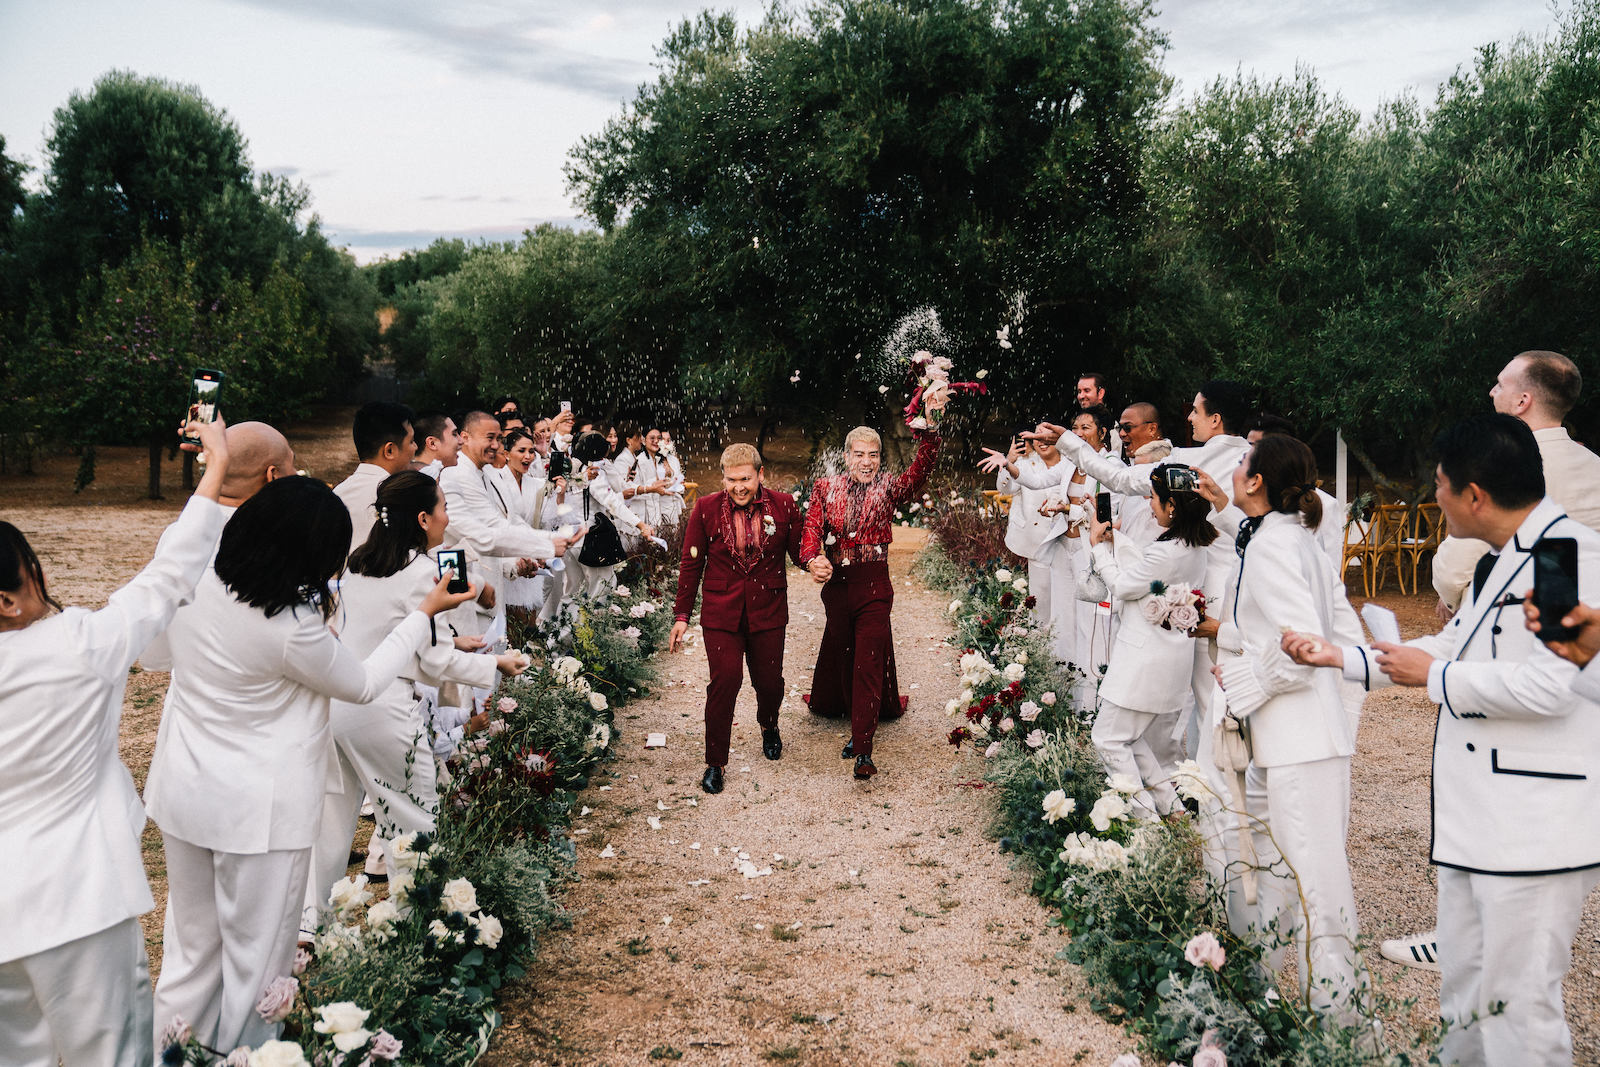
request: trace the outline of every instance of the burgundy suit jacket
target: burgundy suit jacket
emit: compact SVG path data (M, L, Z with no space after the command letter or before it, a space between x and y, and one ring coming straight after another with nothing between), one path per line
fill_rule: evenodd
M790 494L763 488L753 506L760 504L771 521L772 534L765 534L765 521L761 525L762 555L747 572L733 556L734 531L723 522L724 491L698 498L686 523L674 613L677 620L688 620L703 582L700 624L709 630L758 632L786 626L788 620L786 555L798 564L803 523L797 506Z

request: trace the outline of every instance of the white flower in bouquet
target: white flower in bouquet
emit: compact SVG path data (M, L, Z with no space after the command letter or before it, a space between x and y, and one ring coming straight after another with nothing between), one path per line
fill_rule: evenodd
M1019 708L1019 717L1025 722L1034 722L1039 716L1042 710L1039 705L1032 701L1024 701Z
M1123 795L1130 796L1139 792L1142 788L1142 784L1132 776L1124 773L1112 774L1108 779L1108 784L1111 790Z
M1003 747L1001 742L995 741L990 744L985 750L985 758L993 758L1001 752Z
M1185 633L1192 633L1201 621L1200 612L1192 605L1186 604L1173 607L1168 616L1168 622L1173 630Z
M491 949L497 948L504 934L502 923L496 917L486 914L480 914L471 921L476 931L477 941L485 947Z
M341 921L347 921L354 910L373 900L373 894L366 889L368 878L365 874L360 874L353 880L347 876L334 883L330 890L328 903L331 908L335 909Z
M589 695L589 703L592 709L597 712L605 711L609 705L605 695L597 692L591 692Z
M1013 682L1020 681L1025 675L1026 670L1023 664L1016 662L1012 662L1005 667L1003 675L1008 682Z
M631 590L627 587L619 584L612 589L612 595L625 598L631 596Z
M497 710L503 714L509 714L516 711L518 707L517 701L511 697L507 696L500 698L497 702Z
M1068 816L1072 813L1076 805L1075 799L1068 797L1063 789L1056 789L1047 794L1043 801L1044 820L1052 824L1059 820Z
M255 1007L256 1012L263 1021L274 1024L281 1023L291 1014L299 989L299 981L291 976L281 976L269 983L261 995Z
M1177 792L1186 799L1204 802L1215 795L1204 772L1194 759L1185 759L1178 764L1172 775L1172 783Z
M1047 742L1047 737L1042 729L1035 729L1028 734L1024 740L1026 745L1032 749L1040 749L1044 747Z
M1015 591L1019 593L1026 593L1028 586L1027 579L1019 577L1012 582L1012 586Z
M460 932L452 930L440 919L435 919L430 922L429 933L440 945L458 944L465 939Z
M362 942L362 933L359 926L333 924L318 932L315 941L315 954L331 959L337 959L359 948Z
M589 746L591 750L604 749L608 747L611 736L610 726L604 722L594 724L589 737Z
M1167 616L1168 608L1163 598L1151 596L1142 600L1140 609L1143 619L1152 626L1159 626Z
M958 713L962 707L961 702L957 699L951 699L945 706L946 713L948 717L952 717Z
M1039 702L1047 707L1055 705L1057 698L1055 692L1051 691L1043 694L1039 697Z
M248 1067L309 1067L300 1046L294 1042L278 1040L269 1040L248 1054Z
M395 924L403 918L404 912L400 904L392 899L385 899L374 904L368 909L366 918L371 935L379 942L387 941L393 936Z
M928 428L928 423L926 418L920 415L913 418L909 423L909 428L916 430L924 430Z
M1107 791L1097 800L1090 812L1090 822L1096 831L1103 833L1109 829L1112 822L1126 817L1130 811L1128 803L1122 795L1114 791Z
M964 705L970 705L974 697L974 691L970 688L964 688L959 695L957 699Z
M1015 727L1015 721L1008 716L1001 719L998 725L1002 734L1010 733Z
M314 1031L327 1035L333 1035L351 1033L362 1031L370 1012L349 1001L340 1001L321 1006L316 1010L320 1020L314 1024Z
M648 613L644 604L636 604L628 609L627 615L635 619L643 619Z
M994 571L994 578L1001 583L1009 583L1014 579L1011 571L1007 569L1001 568Z
M475 887L467 878L457 878L446 882L441 895L441 911L469 916L478 909Z

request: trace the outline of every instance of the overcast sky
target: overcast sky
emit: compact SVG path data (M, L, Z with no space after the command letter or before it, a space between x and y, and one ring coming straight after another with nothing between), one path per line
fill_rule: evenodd
M575 222L560 170L569 150L584 134L597 132L653 73L654 47L677 22L705 6L690 0L204 0L0 0L0 128L9 154L39 168L52 111L114 67L194 85L233 117L248 140L253 166L307 183L327 232L364 262L447 236L511 238L542 221ZM1438 85L1485 43L1551 31L1559 12L1540 0L1344 0L1166 0L1156 22L1171 38L1165 65L1187 93L1238 69L1270 77L1290 74L1301 61L1363 113L1409 89L1429 103ZM712 5L753 22L765 7L755 0L728 0Z

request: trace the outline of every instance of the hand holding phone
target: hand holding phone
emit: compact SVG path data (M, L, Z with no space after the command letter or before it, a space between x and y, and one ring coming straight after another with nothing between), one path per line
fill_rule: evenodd
M207 424L215 421L223 374L213 369L197 368L193 376L188 407L186 411L184 441L190 444L200 444L200 438L189 426L193 423Z
M1536 635L1544 642L1570 642L1578 636L1578 630L1560 623L1578 606L1578 545L1574 538L1542 538L1531 550L1534 573L1533 602L1539 613L1540 627Z
M1113 520L1111 494L1105 491L1096 494L1096 516L1099 523L1109 525Z
M440 549L437 554L439 578L449 577L448 592L452 594L460 594L468 592L469 588L464 553L463 549Z

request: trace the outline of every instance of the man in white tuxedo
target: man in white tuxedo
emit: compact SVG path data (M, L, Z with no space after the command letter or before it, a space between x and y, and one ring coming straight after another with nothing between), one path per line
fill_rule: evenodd
M1090 371L1079 375L1074 389L1079 412L1098 407L1109 407L1106 396L1106 376L1098 371ZM1106 442L1113 456L1126 460L1132 456L1124 447L1125 443L1119 434L1111 434Z
M437 480L442 469L456 464L461 440L455 420L442 412L431 411L418 414L413 421L414 435L417 442L417 453L412 465L416 469Z
M1433 756L1431 858L1438 872L1440 1014L1453 1025L1440 1050L1442 1061L1473 1065L1570 1064L1572 1051L1561 991L1585 900L1600 876L1600 707L1582 687L1577 666L1557 656L1517 621L1516 607L1533 584L1531 551L1542 538L1572 538L1579 546L1579 598L1600 603L1600 534L1568 516L1546 494L1539 445L1526 423L1499 412L1470 418L1440 436L1436 495L1451 529L1494 546L1477 567L1468 601L1441 633L1397 645L1338 648L1313 637L1286 634L1283 650L1304 664L1342 668L1345 677L1371 687L1394 684L1424 688L1440 706Z
M391 475L410 469L416 449L412 410L404 405L374 400L357 410L353 424L352 433L359 463L354 472L333 489L335 493L345 504L352 520L352 538L349 551L364 543L377 517L374 507L378 485Z

